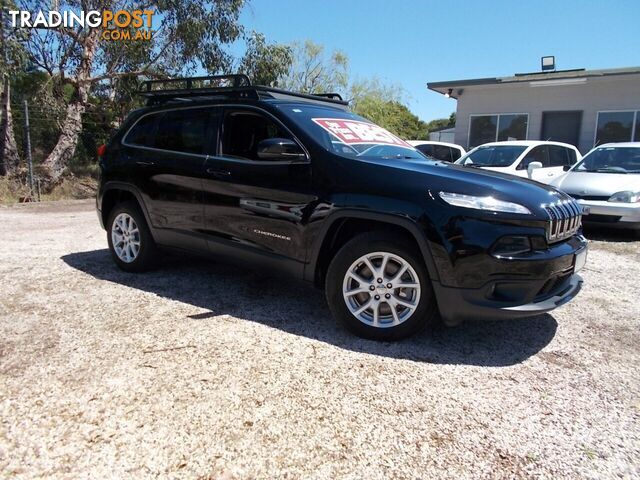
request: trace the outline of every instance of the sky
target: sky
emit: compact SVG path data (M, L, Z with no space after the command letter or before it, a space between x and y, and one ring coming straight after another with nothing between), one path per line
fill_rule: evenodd
M251 0L242 13L241 22L247 29L262 32L270 42L287 43L309 39L324 45L329 50L339 49L349 57L351 78L355 80L375 77L387 83L401 87L411 110L423 120L448 117L456 109L455 100L425 89L427 82L511 75L517 73L540 71L540 56L555 55L557 69L585 68L590 69L640 66L640 0L514 0L510 1L356 0Z

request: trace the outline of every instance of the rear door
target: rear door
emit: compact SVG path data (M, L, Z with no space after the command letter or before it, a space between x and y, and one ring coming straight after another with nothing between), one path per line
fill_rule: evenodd
M223 110L217 154L209 157L206 162L204 186L205 198L205 226L210 250L218 254L243 252L246 257L257 256L266 261L285 268L302 269L306 256L303 230L309 205L318 199L312 192L310 159L291 161L277 161L260 159L257 155L257 147L260 141L269 138L289 138L299 143L280 121L261 109L246 107L228 107Z
M203 232L203 219L204 213L202 184L205 160L214 142L216 120L210 107L172 109L154 113L140 119L125 138L123 143L128 150L134 169L134 182L142 193L152 225L156 228L157 241L162 244L192 249L206 250L207 246ZM147 123L153 125L151 134L144 138L137 135L138 125L148 128Z

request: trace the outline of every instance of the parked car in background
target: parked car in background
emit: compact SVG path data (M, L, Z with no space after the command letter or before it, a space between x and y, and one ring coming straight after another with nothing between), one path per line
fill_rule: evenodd
M558 142L542 141L504 141L484 144L475 148L454 163L497 171L531 179L543 183L548 184L561 175L582 158L580 152L572 145Z
M583 218L584 223L598 224L612 227L633 229L640 234L640 141L631 143L611 143L594 148L566 174L555 180L552 184L575 198L586 207Z
M424 154L432 158L443 161L454 162L466 153L464 148L456 144L441 142L421 140L409 140L408 143Z

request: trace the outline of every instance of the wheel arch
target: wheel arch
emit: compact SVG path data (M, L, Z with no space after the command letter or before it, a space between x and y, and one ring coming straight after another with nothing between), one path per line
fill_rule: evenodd
M118 204L123 202L132 200L137 203L144 216L150 231L153 233L153 228L151 224L149 215L141 194L135 186L122 182L107 182L101 190L99 201L100 220L104 228L107 228L107 220L112 209Z
M418 247L430 277L431 281L440 281L428 240L425 234L416 223L409 219L400 217L390 214L384 214L351 210L336 212L327 219L319 234L318 239L312 247L307 265L304 272L305 279L321 286L333 254L347 241L358 233L362 233L366 231L392 231L404 236Z

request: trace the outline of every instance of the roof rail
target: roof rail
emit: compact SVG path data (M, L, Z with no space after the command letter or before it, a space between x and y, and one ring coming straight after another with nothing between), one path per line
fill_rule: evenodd
M231 75L220 75L144 81L138 93L142 96L146 97L148 106L171 101L180 101L193 100L214 97L239 98L248 98L257 100L261 98L298 99L314 102L329 103L344 107L348 105L338 93L304 94L260 85L252 86L249 77L244 74L235 74Z

